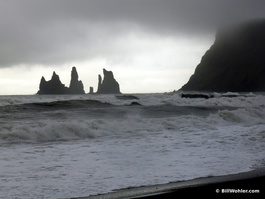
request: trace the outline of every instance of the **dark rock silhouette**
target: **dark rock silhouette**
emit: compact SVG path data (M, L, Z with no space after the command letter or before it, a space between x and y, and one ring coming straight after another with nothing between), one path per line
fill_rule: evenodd
M69 88L62 84L58 75L54 72L53 73L51 80L47 81L46 81L44 77L41 78L41 81L39 87L39 91L36 93L41 95L46 94L84 94L83 85L81 81L78 81L78 75L75 67L73 67L72 70L70 86Z
M94 91L93 87L90 87L90 89L89 94L93 94L94 92Z
M212 94L207 94L197 93L199 94L195 93L182 93L181 96L183 98L192 98L192 99L196 98L194 99L198 98L202 98L207 99L212 98L215 96Z
M138 102L132 102L127 106L143 106Z
M98 88L97 93L100 93L102 89L102 78L100 74L98 76ZM104 68L103 70L105 70Z
M195 72L190 78L187 84L186 84L179 90L188 91L197 91L230 92L250 92L265 91L265 19L262 19L241 24L221 30L217 32L215 42L202 58L200 64L196 67Z
M69 89L69 94L85 94L83 87L84 88L82 81L79 81L78 78L78 74L76 70L76 67L73 67L72 70L71 75L71 79Z
M139 98L135 96L131 95L117 95L116 98L122 100L139 100Z
M113 75L112 71L108 71L104 69L103 70L104 77L103 82L100 74L98 77L98 87L97 94L121 94L118 82L115 80Z
M47 81L46 81L44 77L41 78L41 80L39 88L38 94L67 94L68 89L65 85L61 83L59 76L54 71L51 80Z

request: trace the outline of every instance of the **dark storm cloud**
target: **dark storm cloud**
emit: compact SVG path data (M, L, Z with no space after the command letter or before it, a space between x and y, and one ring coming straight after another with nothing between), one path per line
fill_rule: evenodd
M184 37L192 36L199 37L209 34L214 34L216 28L224 23L255 18L264 18L265 0L47 0L43 1L31 0L0 0L0 67L5 67L20 64L59 64L63 62L94 58L95 56L110 57L115 53L119 53L119 46L115 45L117 40L127 34L132 33L136 34L143 33L160 37Z

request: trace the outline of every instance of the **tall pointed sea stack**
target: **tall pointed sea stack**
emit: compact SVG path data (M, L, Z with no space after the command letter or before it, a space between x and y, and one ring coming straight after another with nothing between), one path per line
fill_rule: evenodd
M120 91L119 84L115 79L113 75L112 71L108 71L104 69L103 70L104 77L103 82L101 75L99 75L98 80L98 88L97 93L100 94L118 94L122 93Z
M72 67L71 78L69 89L69 94L85 94L84 89L84 87L82 81L79 81L78 78L78 74L76 70L76 67Z
M225 92L231 91L232 92L250 92L265 91L265 19L263 19L227 28L217 32L216 39L214 43L202 58L201 62L197 67L194 74L190 78L187 84L185 84L180 90L187 91L202 91Z

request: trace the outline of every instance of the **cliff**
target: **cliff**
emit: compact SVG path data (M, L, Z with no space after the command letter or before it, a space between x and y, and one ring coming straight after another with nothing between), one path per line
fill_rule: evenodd
M265 19L245 23L231 27L228 27L217 32L215 41L214 43L201 59L201 63L197 66L194 73L189 80L180 90L187 91L201 91L224 92L250 92L265 91Z
M54 72L53 73L51 80L47 81L46 81L44 77L42 77L40 83L39 87L39 91L36 93L40 95L49 94L84 94L83 86L82 81L78 81L78 75L75 67L72 68L70 87L69 88L62 84L58 75Z
M98 80L98 87L97 94L118 94L122 93L120 91L119 84L115 79L113 74L112 71L108 71L104 69L103 70L104 77L103 82L101 75L99 75Z

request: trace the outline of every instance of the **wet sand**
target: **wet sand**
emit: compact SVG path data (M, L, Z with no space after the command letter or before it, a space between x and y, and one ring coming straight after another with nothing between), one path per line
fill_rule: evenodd
M253 171L237 174L213 177L208 177L200 178L192 180L185 181L175 182L159 185L146 186L133 188L129 188L120 190L115 190L110 193L85 197L74 197L71 199L109 199L142 198L152 199L165 198L180 198L189 196L199 198L208 196L212 196L214 198L265 198L265 169L258 169ZM254 193L247 193L252 192Z

